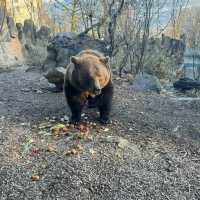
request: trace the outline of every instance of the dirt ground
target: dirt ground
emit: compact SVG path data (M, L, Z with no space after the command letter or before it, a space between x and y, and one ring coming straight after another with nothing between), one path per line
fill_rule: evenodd
M112 119L113 123L106 127L100 126L96 120L97 114L95 110L84 110L84 118L93 123L86 126L87 130L80 130L72 127L68 127L67 122L62 122L64 117L69 117L70 115L63 93L52 93L46 90L48 83L38 72L25 72L25 68L19 68L13 71L0 73L0 200L21 200L26 199L41 200L45 199L71 200L79 199L87 200L91 199L98 200L110 199L117 200L142 199L169 200L200 199L200 99L180 99L166 93L160 94L135 94L128 90L128 81L115 78L115 95L113 104ZM49 129L59 123L65 124L67 128L67 133L53 132Z

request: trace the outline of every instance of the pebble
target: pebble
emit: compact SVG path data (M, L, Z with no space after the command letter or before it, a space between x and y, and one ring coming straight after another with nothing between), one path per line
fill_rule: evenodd
M20 90L23 92L30 92L32 90L28 88L24 88Z
M104 132L108 132L109 130L109 128L105 128L104 131Z
M60 119L62 122L69 121L69 117L65 115L64 117Z
M69 117L65 115L64 118L65 121L69 121Z
M42 94L43 92L40 90L36 90L37 95L38 94Z
M0 120L4 120L5 118L5 116L1 116L0 119Z

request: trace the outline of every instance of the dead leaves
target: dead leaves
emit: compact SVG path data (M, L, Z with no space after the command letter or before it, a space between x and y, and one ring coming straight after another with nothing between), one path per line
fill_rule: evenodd
M53 132L58 131L61 129L65 128L65 125L63 124L57 124L55 125L49 129Z
M48 146L46 150L48 151L46 152L54 153L52 152L56 152L56 148L52 146Z
M115 158L119 159L123 159L122 158L124 154L125 149L127 148L129 144L128 140L125 139L120 137L119 139L118 137L117 148L115 154Z
M40 176L36 175L32 175L34 176L31 176L31 180L34 181L39 181L40 180Z
M31 137L27 137L22 145L21 149L21 153L22 157L23 157L30 152L31 148L32 150L33 142L34 142L32 138Z
M128 140L120 137L118 141L118 148L122 149L123 151L129 144Z
M96 123L93 123L83 122L78 125L72 125L64 122L64 121L57 123L55 122L57 121L50 121L48 118L48 121L40 124L38 128L39 128L40 132L38 133L45 133L44 135L40 134L40 135L45 136L53 136L53 138L57 140L52 142L51 141L51 145L45 147L44 150L45 151L49 153L54 153L59 154L59 153L63 154L67 156L79 155L83 153L84 149L82 145L77 145L77 143L82 142L80 143L93 141L95 133L97 134L100 133L109 132L110 129L105 127L98 127ZM64 151L63 150L59 151L59 143L60 139L64 139L65 142L71 146L73 147ZM96 157L96 152L91 150L89 150L90 153L92 157ZM63 138L66 137L68 138Z
M56 137L58 137L68 135L69 131L69 125L61 124L63 123L58 123L56 124L49 121L47 122L41 123L39 126L40 131L39 132L38 131L39 135L48 136L52 135Z
M117 159L122 159L125 151L127 147L131 146L130 145L128 140L124 138L120 137L112 136L106 136L108 137L103 137L101 138L101 142L111 143L115 143L116 145L116 150L114 154L114 157Z
M81 145L77 145L77 146L71 149L65 151L64 154L64 155L68 156L73 155L78 155L82 154L84 149Z
M88 133L86 132L87 133L81 132L78 133L73 136L73 140L79 140L92 141L93 139L92 135L89 134L89 131Z
M91 134L91 129L95 126L90 124L84 123L81 124L75 128L79 131L78 132L74 134L73 139L74 140L80 140L91 141L93 140L93 136Z
M63 124L58 124L54 125L54 126L50 128L50 130L54 136L58 137L64 135L68 135L69 131L69 128Z

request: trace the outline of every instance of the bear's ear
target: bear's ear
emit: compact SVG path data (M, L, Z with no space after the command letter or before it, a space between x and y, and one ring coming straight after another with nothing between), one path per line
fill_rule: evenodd
M71 57L71 62L75 64L79 64L80 63L80 59L78 57L74 56Z
M107 55L106 57L99 58L101 59L99 60L105 64L109 64L108 63L110 59Z

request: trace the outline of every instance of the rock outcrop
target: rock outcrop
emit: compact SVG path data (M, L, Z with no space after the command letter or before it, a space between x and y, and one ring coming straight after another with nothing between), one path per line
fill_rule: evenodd
M51 29L46 26L41 26L40 29L37 30L37 29L33 21L31 20L25 20L23 26L21 23L17 23L16 25L18 32L18 38L25 50L25 57L27 61L28 64L32 65L37 66L37 69L41 69L41 67L43 64L47 56L47 49L48 41L50 40L51 36Z
M155 92L160 93L162 88L162 87L158 78L155 76L145 73L141 73L137 75L136 76L130 87L131 90L135 92Z

